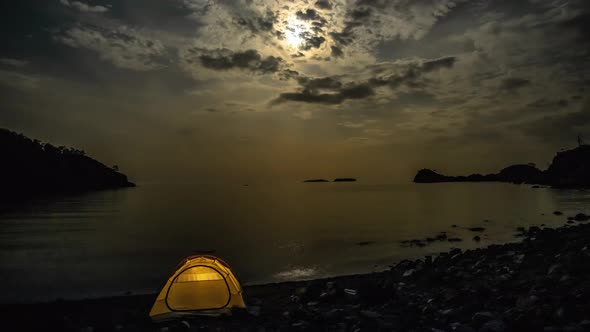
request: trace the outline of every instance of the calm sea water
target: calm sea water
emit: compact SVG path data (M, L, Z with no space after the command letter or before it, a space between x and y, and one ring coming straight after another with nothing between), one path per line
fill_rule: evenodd
M21 210L0 214L0 302L25 302L63 298L94 297L158 291L179 260L196 252L211 251L228 261L243 284L303 279L381 270L399 260L443 251L453 247L469 248L517 240L513 236L516 227L545 224L549 226L564 225L565 216L553 216L552 211L561 209L567 216L582 211L588 212L590 192L561 190L494 183L418 184L385 185L354 183L295 183L287 185L143 185L136 188L40 200ZM464 238L462 243L438 243L422 248L403 248L398 241L434 235L441 231ZM472 242L473 234L464 227L486 226L481 243ZM362 246L356 244L365 240L375 243Z

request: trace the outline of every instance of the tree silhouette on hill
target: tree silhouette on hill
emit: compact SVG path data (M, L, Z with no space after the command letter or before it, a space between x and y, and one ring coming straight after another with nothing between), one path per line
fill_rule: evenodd
M83 150L61 146L57 147L49 143L43 143L36 139L31 139L21 134L16 133L9 130L0 128L0 152L2 156L0 160L0 191L4 197L16 196L20 197L46 193L54 193L75 192L136 186L127 180L127 176L112 168L106 166L98 161L87 156Z

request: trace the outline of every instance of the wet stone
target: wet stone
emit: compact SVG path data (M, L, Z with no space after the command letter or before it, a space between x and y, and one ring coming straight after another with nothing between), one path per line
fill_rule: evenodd
M475 313L472 317L472 321L475 326L481 326L489 321L493 320L495 317L493 313L489 312L485 311L487 312L479 312Z
M506 327L505 323L501 320L493 320L485 323L479 330L479 332L502 332L506 331Z

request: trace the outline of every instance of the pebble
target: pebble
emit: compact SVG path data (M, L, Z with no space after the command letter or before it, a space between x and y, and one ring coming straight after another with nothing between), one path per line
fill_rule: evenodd
M501 320L493 320L487 322L483 325L479 331L480 332L502 332L506 331L506 327L505 323Z
M478 312L473 315L472 320L473 324L476 326L480 326L484 324L489 321L493 320L495 316L491 312L485 311L487 312Z

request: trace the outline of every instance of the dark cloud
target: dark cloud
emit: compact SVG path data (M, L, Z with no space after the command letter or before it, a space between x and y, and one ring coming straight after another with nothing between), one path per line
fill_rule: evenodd
M447 57L443 57L436 59L424 61L422 65L422 69L426 72L429 72L437 69L444 68L449 68L453 67L453 66L457 60L456 57L448 56Z
M585 12L570 19L565 21L561 24L563 27L573 29L579 32L582 40L587 43L590 41L587 36L590 34L590 12Z
M345 85L340 82L337 78L332 77L314 78L310 78L299 76L297 79L302 88L302 92L282 93L273 103L279 103L289 101L325 104L340 104L346 100L351 99L363 99L374 95L374 90L368 83L349 83ZM330 93L323 92L330 91Z
M122 22L126 25L132 27L148 26L157 28L175 34L185 36L189 36L193 35L195 30L199 28L203 24L190 15L195 12L186 6L177 2L156 0L127 0L123 1L107 1L111 4L111 9L106 15Z
M388 86L391 88L396 88L403 84L405 84L411 87L420 87L424 85L420 80L424 74L440 69L453 67L457 60L456 57L449 56L430 60L425 60L407 64L406 67L401 69L399 73L387 76L377 76L369 79L369 84L375 87ZM384 67L392 65L380 65L371 67L375 73L379 75L385 69Z
M332 105L339 104L349 99L363 99L374 95L374 90L367 84L361 84L359 85L350 85L342 87L334 93L314 93L308 90L304 90L303 92L289 93L282 93L276 101L275 99L275 103L279 103L287 101L292 101L310 103L315 103Z
M330 35L337 47L341 49L341 48L350 44L354 41L354 30L356 27L368 25L368 21L372 15L373 9L370 7L364 5L374 5L372 1L369 1L369 3L363 3L363 1L360 1L346 11L346 19L345 24L342 30L338 32L331 32Z
M563 114L551 115L546 116L527 123L523 125L519 125L518 128L528 135L545 140L546 139L553 139L557 141L574 141L577 134L587 132L590 128L590 105L586 104L583 108L578 111Z
M310 58L317 61L329 61L332 59L329 57L323 57L317 54L314 55Z
M351 28L347 27L345 27L342 31L338 32L330 32L329 34L332 38L335 43L336 43L337 47L342 48L342 46L346 46L350 44L354 41L354 36Z
M305 29L303 32L298 32L294 27L286 26L285 29L289 30L291 34L295 33L297 31L298 37L302 39L301 45L299 45L299 50L308 51L314 48L319 49L326 41L325 34L323 27L327 24L327 20L322 17L313 9L307 9L304 11L297 11L296 14L297 18L304 21L312 21L310 27ZM276 31L276 36L280 41L285 39L285 31Z
M323 18L319 15L317 11L313 9L307 9L305 12L299 11L296 12L296 17L301 20L307 21L314 20L323 20Z
M314 21L310 24L312 25L311 30L315 32L317 34L323 34L324 32L323 28L327 23L327 21L323 20L319 21Z
M296 92L292 93L281 93L279 97L272 103L276 104L288 101L303 102L307 103L330 104L340 104L343 100L339 94L314 94L307 92Z
M272 32L277 19L275 14L272 10L267 10L265 14L260 16L246 17L239 17L235 18L235 22L238 26L247 28L249 30L253 33L268 32Z
M373 96L375 88L384 87L396 88L403 84L413 88L424 88L425 84L420 80L424 74L443 68L450 68L455 64L457 59L451 56L436 59L422 60L409 63L399 73L388 76L376 76L362 82L352 82L344 85L339 78L333 77L313 78L297 75L290 78L296 78L302 90L301 92L287 93L282 93L276 102L292 101L309 103L332 104L339 104L348 99L361 99ZM434 100L434 95L426 92L415 91L410 94L403 95L399 101L408 104L410 100L417 102L426 100L430 101ZM393 66L393 64L379 64L381 65L370 66L366 69L371 73L378 75ZM333 91L333 93L321 93L325 90Z
M325 26L327 23L327 21L323 20L319 20L321 21L314 21L310 24L312 24L312 26L320 28Z
M527 79L519 78L506 78L508 79L503 79L501 83L500 84L500 89L505 91L512 92L516 91L523 87L530 85L531 85L531 81Z
M93 5L78 1L60 0L60 3L67 7L69 7L78 10L82 12L95 13L104 13L109 11L109 8L101 5Z
M355 85L347 86L341 89L339 94L345 99L361 99L369 97L374 95L374 91L372 87L368 84L361 84Z
M315 2L315 6L320 9L329 10L333 9L332 8L332 5L329 0L319 0Z
M561 99L557 101L557 106L560 107L566 107L570 104L569 103L566 99Z
M312 79L301 77L298 81L301 86L307 91L315 92L322 89L329 90L337 90L342 87L342 83L338 80L332 77L328 77Z
M344 54L341 48L340 48L336 46L331 46L331 56L336 57L342 57Z
M368 22L372 15L373 9L370 7L365 6L362 2L357 2L356 4L347 10L345 17L346 17L345 24L341 31L334 31L329 33L337 47L341 49L341 48L350 44L354 41L354 29L361 26L367 26Z
M352 10L349 15L354 21L364 20L365 19L371 16L372 10L369 8L358 8L353 10Z
M300 76L299 72L289 69L283 69L279 74L280 79L282 80L299 79L300 77Z
M300 47L304 50L309 50L313 48L320 48L321 46L326 40L324 37L320 36L312 36L305 34L303 37L304 41L303 45Z
M406 41L420 43L419 41L433 32L432 27L440 21L445 21L457 11L463 12L463 5L469 0L418 0L414 1L404 0L357 0L347 2L346 10L344 16L344 25L340 31L329 31L337 47L344 48L353 43L357 38L356 33L362 31L362 39L358 40L359 44L371 47L379 46L384 43ZM449 38L438 38L439 45L449 44ZM465 25L457 25L461 30L465 32ZM425 54L422 56L439 56L440 54ZM398 57L399 50L395 49L393 53ZM473 11L467 14L473 15ZM443 53L448 53L446 49ZM483 0L479 2L488 2Z
M400 92L397 96L393 101L393 105L397 107L403 107L413 105L433 105L436 101L439 105L440 103L435 95L429 92L425 91L411 91L409 92Z
M568 100L564 99L555 100L551 100L546 98L540 98L526 105L529 107L538 108L560 108L567 107L569 104Z
M115 30L108 29L98 26L83 24L76 24L76 25L61 32L56 33L53 37L54 41L82 51L93 52L99 55L100 59L107 61L118 67L133 70L144 71L162 68L170 63L170 54L161 42L157 40L148 38L135 30L122 27Z
M254 72L267 73L274 73L280 71L284 61L279 57L270 56L266 57L262 57L256 50L249 50L241 52L233 52L227 49L219 49L214 51L210 51L205 54L199 54L198 58L203 66L210 69L218 70L241 69L249 70ZM200 50L192 50L188 52L200 53Z

